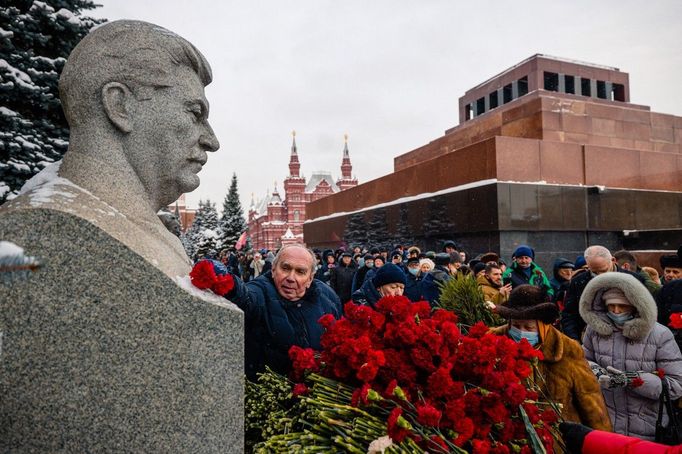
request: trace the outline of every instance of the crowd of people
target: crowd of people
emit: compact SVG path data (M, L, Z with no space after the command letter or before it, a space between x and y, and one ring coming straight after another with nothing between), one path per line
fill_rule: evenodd
M655 270L640 267L634 255L626 251L612 252L600 245L589 246L576 260L558 257L549 276L536 262L534 249L526 244L517 247L508 263L493 251L471 258L452 241L447 241L439 252L397 246L389 253L386 249L356 247L351 250L314 251L298 245L285 246L276 253L261 250L252 254L224 254L214 264L215 275L230 274L235 283L224 295L245 311L247 375L252 378L267 366L285 374L289 367L286 352L293 345L318 349L322 331L316 320L328 313L339 319L346 301L372 306L384 296L403 295L413 301L428 301L437 308L441 284L460 275L476 279L488 309L507 321L503 326L491 327L491 331L519 342L523 339L542 351L544 359L539 363L537 380L544 395L561 406L564 420L581 424L598 431L608 431L645 440L654 440L659 412L659 397L665 387L673 401L682 398L682 356L679 345L680 333L667 325L672 313L682 312L682 251L661 257L662 279ZM663 425L667 425L667 415L663 415Z

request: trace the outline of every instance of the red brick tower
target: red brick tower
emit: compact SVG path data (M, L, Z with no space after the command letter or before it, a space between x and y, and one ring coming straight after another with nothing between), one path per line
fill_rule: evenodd
M350 159L348 147L348 137L347 133L344 137L344 147L341 168L342 177L338 179L336 184L341 191L357 186L358 182L357 178L352 178L352 165Z
M305 217L305 209L306 201L304 195L306 184L306 179L300 176L300 169L295 138L296 132L292 131L293 136L289 166L290 174L285 178L284 182L285 200L287 217L286 220L289 227L294 235L302 234L302 228Z

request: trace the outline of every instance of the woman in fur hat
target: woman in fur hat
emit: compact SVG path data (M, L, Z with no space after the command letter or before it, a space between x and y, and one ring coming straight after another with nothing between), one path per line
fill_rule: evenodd
M542 377L535 377L535 382L539 385L543 395L548 399L562 405L562 416L565 421L577 422L595 429L611 431L611 422L598 383L591 371L579 344L554 328L552 324L558 317L559 313L556 304L547 301L547 296L539 287L528 285L520 285L511 292L508 303L497 307L498 314L509 320L508 324L491 330L497 334L506 335L519 343L523 338L543 353L544 359L539 362L538 369Z
M657 309L653 298L645 286L632 276L624 273L605 273L592 279L585 288L579 303L580 315L588 325L583 340L583 349L601 386L615 432L648 440L654 440L659 401L663 380L667 383L671 398L676 399L682 396L682 356L670 330L657 322ZM667 415L662 424L667 426Z

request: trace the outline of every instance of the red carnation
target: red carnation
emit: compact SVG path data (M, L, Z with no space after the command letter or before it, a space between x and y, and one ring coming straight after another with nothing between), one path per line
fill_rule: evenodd
M455 421L453 426L458 435L454 442L458 447L462 447L466 442L470 440L474 432L474 424L472 420L468 417L464 417L459 419Z
M210 289L216 281L216 274L212 263L208 260L202 260L195 264L189 275L192 283L196 287L202 289Z
M480 338L484 336L484 335L488 333L489 329L483 322L478 322L473 326L471 327L467 335L471 338Z
M396 406L391 412L388 417L387 426L389 436L397 443L402 442L407 436L410 432L409 428L412 428L409 424L402 416L402 408Z
M234 287L234 280L231 274L226 274L224 275L216 276L216 281L211 288L212 291L218 295L224 296L230 293Z
M203 260L194 265L194 266L190 273L190 278L193 285L198 288L203 289L209 289L218 295L223 296L229 293L234 287L234 279L230 274L220 275L216 275L213 263L209 260Z
M327 330L336 322L334 315L330 314L324 314L318 321L318 322L321 326Z
M639 377L634 377L630 383L630 387L635 388L643 385L644 383L643 379L642 379Z
M551 425L556 423L557 422L559 417L555 411L551 409L545 409L540 415L540 419L547 425Z
M417 421L421 424L425 426L438 427L442 414L442 412L437 409L433 406L429 404L425 404L423 405L418 405L416 409L417 411Z
M471 451L475 454L486 454L490 453L492 448L490 440L485 440L473 439L472 444L473 450Z
M318 368L313 350L309 348L304 349L298 346L294 345L289 349L289 357L292 362L292 377L295 379L302 379L305 372L308 371L316 371Z
M665 375L665 371L661 368L657 368L655 372L657 376L661 379L663 379Z
M295 397L303 395L308 395L309 391L308 387L303 383L297 383L293 386L292 393L294 397Z
M365 383L362 387L355 390L352 396L351 405L355 407L359 407L359 404L366 405L368 404L368 398L367 400L368 393L371 388L369 384Z
M682 329L682 313L678 312L676 313L672 313L670 316L670 321L669 326L675 329Z

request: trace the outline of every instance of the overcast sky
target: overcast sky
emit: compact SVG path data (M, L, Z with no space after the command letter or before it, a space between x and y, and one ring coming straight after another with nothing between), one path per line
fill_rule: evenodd
M362 183L393 171L393 158L442 136L444 131L458 124L458 98L477 84L532 55L540 53L616 67L630 74L631 102L651 106L652 111L682 115L682 0L652 1L629 0L605 1L491 1L313 0L191 1L161 0L97 0L104 6L87 14L112 20L127 18L148 21L170 29L196 45L212 65L214 78L206 93L211 106L209 119L222 145L201 172L201 186L187 197L190 206L196 206L199 199L209 198L221 207L233 171L237 174L245 215L253 192L258 199L273 189L274 180L283 196L282 180L287 176L292 130L296 130L301 171L308 179L314 170L330 170L335 179L339 177L344 134L348 133L353 172Z

